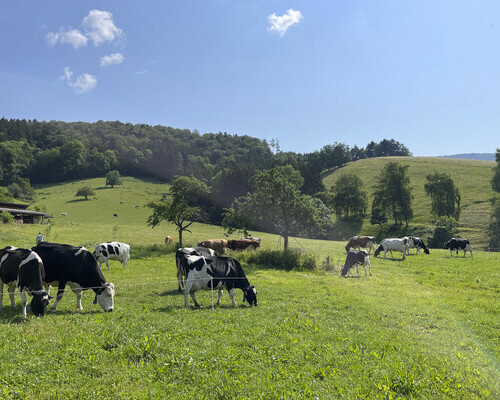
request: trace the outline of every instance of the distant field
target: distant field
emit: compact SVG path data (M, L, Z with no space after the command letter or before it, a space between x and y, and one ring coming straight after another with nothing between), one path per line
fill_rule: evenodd
M413 203L414 217L409 224L433 225L430 209L430 199L425 193L424 186L427 175L435 171L448 173L453 179L461 194L462 210L460 221L460 228L471 240L476 246L487 247L485 228L489 223L490 201L494 195L491 187L492 169L495 163L487 161L451 159L428 157L385 157L361 160L351 163L322 179L328 190L343 172L355 173L362 181L369 198L369 206L368 215L371 211L371 204L376 178L387 162L396 161L409 166L408 170L414 197ZM379 228L371 226L368 218L363 225L363 231L372 233Z

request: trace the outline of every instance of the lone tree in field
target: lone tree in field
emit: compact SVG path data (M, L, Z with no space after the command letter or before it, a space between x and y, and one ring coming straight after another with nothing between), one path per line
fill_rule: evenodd
M331 196L330 200L337 217L341 217L342 215L348 220L350 216L353 216L363 218L366 212L367 206L367 197L366 192L362 190L362 181L358 176L352 173L343 173L338 179L332 187L330 191Z
M208 186L196 178L192 177L178 176L173 179L168 193L162 200L150 203L145 205L153 210L153 214L147 218L147 224L153 227L157 226L163 220L173 223L177 228L179 235L179 246L182 247L182 236L184 231L192 232L188 228L196 220L200 220L202 216L202 210L198 205L203 197L209 194L210 190Z
M106 175L106 186L111 186L112 188L116 185L120 185L122 184L119 171L117 170L111 170L113 171L109 171Z
M75 196L81 196L85 197L85 200L88 200L88 196L92 196L96 194L95 193L94 191L91 187L87 186L86 186L79 188Z
M256 228L277 233L284 239L284 250L288 250L289 238L296 235L321 232L327 224L331 222L328 209L320 200L307 195L301 194L300 189L304 181L299 172L289 166L278 166L272 169L258 172L250 179L255 191L236 200L226 212L222 224L229 232L240 229Z
M372 207L372 220L374 209L381 215L386 215L393 218L395 225L399 225L404 221L407 227L410 219L413 217L413 211L411 205L413 198L411 193L410 180L407 174L408 166L401 165L397 162L388 162L378 176L374 194L373 204L378 207ZM374 219L379 221L379 218Z
M424 186L426 194L431 197L431 212L436 217L447 216L452 217L458 220L461 212L460 206L461 198L458 188L456 188L452 179L449 175L444 172L439 172L435 171L435 172L426 176L427 181Z

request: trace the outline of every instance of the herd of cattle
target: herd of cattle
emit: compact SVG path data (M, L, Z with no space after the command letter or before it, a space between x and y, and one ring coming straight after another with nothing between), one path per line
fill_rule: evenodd
M0 250L0 309L2 309L3 287L7 285L12 307L15 307L14 293L17 286L22 302L22 317L26 316L28 299L27 294L32 295L31 308L35 316L43 316L50 300L49 287L57 284L58 288L55 301L50 310L56 312L57 305L63 297L65 286L69 286L76 296L78 310L82 310L81 297L83 290L92 289L95 293L94 304L98 303L106 313L114 309L114 284L106 281L100 267L104 262L109 270L108 260L117 260L123 263L123 269L130 259L130 245L119 242L100 243L92 253L83 247L76 247L65 244L50 243L41 241L31 249L24 249L8 246ZM175 255L179 293L184 290L185 306L189 307L189 295L196 307L200 307L195 297L195 292L199 290L218 290L218 306L224 288L228 291L232 304L236 305L234 298L234 289L242 289L244 302L257 306L257 291L249 282L238 260L222 255L227 248L234 250L255 249L260 247L261 238L245 238L236 240L215 239L201 242L194 247L178 249ZM351 269L355 267L359 276L359 266L364 266L366 276L368 271L372 276L369 255L371 251L376 258L383 250L385 258L388 252L400 251L404 260L411 249L416 249L416 255L422 250L429 255L429 250L420 238L411 237L384 239L376 249L374 236L353 236L345 247L347 254L345 263L341 269L341 276L351 276ZM468 239L453 238L444 245L451 252L461 250L473 254ZM172 242L172 238L166 237L166 244Z
M371 250L376 258L383 250L385 259L388 251L393 258L393 251L397 251L402 253L402 259L405 260L406 254L410 254L410 249L416 249L416 254L423 250L425 254L429 254L429 250L422 239L417 237L389 238L383 240L375 251L375 237L371 236L354 236L349 241L345 247L347 254L346 261L341 270L341 276L351 276L350 270L355 267L359 277L359 266L363 266L365 270L365 277L367 274L366 266L368 266L371 277L371 267L369 259L369 254ZM472 250L468 239L453 238L445 244L445 248L450 250L450 256L453 256L455 250L458 257L458 250L464 250L464 256L469 250L472 258ZM368 248L369 250L361 250L361 248Z

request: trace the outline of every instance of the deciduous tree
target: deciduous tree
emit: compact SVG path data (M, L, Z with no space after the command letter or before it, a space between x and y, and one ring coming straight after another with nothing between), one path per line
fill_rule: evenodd
M458 220L461 211L460 207L461 197L458 188L456 188L452 179L446 172L435 172L426 176L427 181L424 186L426 194L431 197L431 212L436 217L447 216L452 217Z
M148 217L147 224L153 227L157 226L163 220L173 223L177 228L179 236L179 244L182 248L182 238L184 230L190 232L189 228L192 223L202 218L202 209L198 206L199 199L209 194L210 190L208 186L196 178L178 176L173 179L168 193L160 201L152 202L146 205L153 210L152 215Z
M222 225L230 232L235 229L257 228L278 233L284 240L284 249L287 250L291 236L321 231L331 220L326 206L318 199L300 193L300 188L303 183L303 179L298 171L288 166L278 166L271 169L259 172L251 178L251 182L256 191L236 200L226 213Z
M347 220L351 216L363 218L366 212L367 206L367 197L366 192L362 190L362 181L358 176L352 173L343 173L331 188L330 192L331 196L331 203L338 217L344 216Z
M88 196L92 196L96 194L95 193L94 191L91 187L87 186L86 186L79 188L75 196L81 196L85 197L85 200L88 200Z
M380 173L377 178L377 184L375 188L373 203L377 205L378 211L393 218L396 226L404 221L407 227L410 219L413 217L413 211L411 205L413 198L411 191L410 180L407 174L408 167L397 162L388 162Z

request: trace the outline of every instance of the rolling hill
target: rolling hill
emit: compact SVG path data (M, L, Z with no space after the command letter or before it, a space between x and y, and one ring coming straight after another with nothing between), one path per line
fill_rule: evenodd
M490 201L494 195L490 182L492 175L492 169L496 163L487 161L425 157L384 157L378 158L365 159L350 163L323 178L323 182L328 191L341 174L345 172L354 173L362 180L369 199L368 215L371 211L371 202L377 175L388 161L396 161L409 166L408 171L414 197L413 203L414 217L410 224L414 225L433 226L433 221L430 212L430 198L425 194L424 187L426 175L436 171L445 171L451 176L461 195L462 212L459 223L460 232L461 236L470 238L472 243L483 248L487 247L488 241L485 232L486 227L489 223L489 216L491 205ZM362 225L362 233L377 233L378 227L371 226L367 218Z

